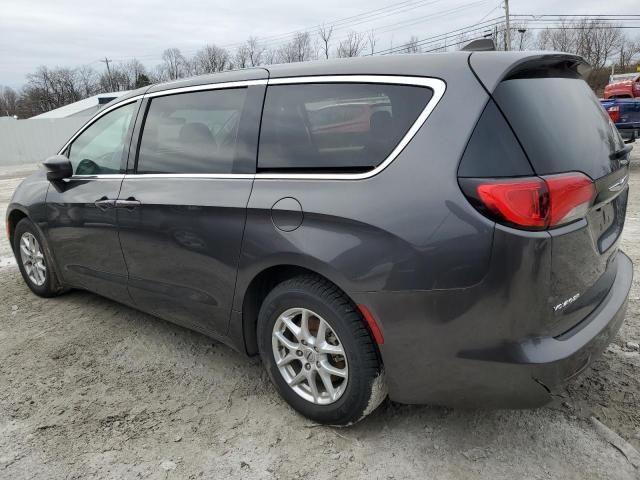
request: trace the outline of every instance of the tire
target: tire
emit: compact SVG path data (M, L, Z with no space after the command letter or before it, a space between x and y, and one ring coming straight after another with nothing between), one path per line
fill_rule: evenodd
M314 275L304 275L281 282L268 294L261 306L258 319L258 345L262 361L273 383L285 401L301 414L317 423L341 426L353 424L372 412L386 397L387 393L383 370L375 344L360 312L350 299L332 283ZM307 337L300 328L306 315L308 326ZM277 364L277 359L286 362L281 368ZM311 382L315 383L317 392L312 391ZM326 353L341 350L345 353L341 354ZM288 326L298 330L298 336ZM322 322L324 335L320 334Z
M28 218L23 218L16 226L13 237L13 246L14 252L20 271L25 282L32 292L41 297L51 297L56 296L63 292L63 288L58 281L46 244L39 231L35 226ZM33 239L40 254L29 258L33 259L37 258L41 260L35 262L44 266L44 271L40 268L33 266L33 260L27 260L29 257L21 244L24 238ZM27 271L31 265L30 271L37 270L41 273L34 274Z

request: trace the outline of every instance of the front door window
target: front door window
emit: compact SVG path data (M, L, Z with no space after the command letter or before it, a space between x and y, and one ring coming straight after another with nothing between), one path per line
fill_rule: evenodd
M93 123L76 138L71 145L69 153L69 159L73 167L73 175L83 175L116 174L120 172L123 155L127 153L126 146L127 133L137 106L136 102L132 102L106 114Z

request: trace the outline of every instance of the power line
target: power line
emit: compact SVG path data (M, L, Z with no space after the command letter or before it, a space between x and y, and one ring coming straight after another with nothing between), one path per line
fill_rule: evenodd
M404 51L410 46L423 46L444 41L453 37L461 35L475 32L504 24L504 17L497 17L482 23L486 23L481 26L470 26L422 39L412 44L408 43L402 44L392 48L375 52L377 54L385 54L396 53ZM549 28L549 24L556 23L560 20L546 19L532 20L527 25L527 29L534 30L541 30ZM638 29L640 26L620 25L599 25L598 28L605 29L615 29L619 28L626 29ZM618 17L623 15L594 15L591 17L598 17L599 20L606 21L619 21ZM591 27L571 26L564 25L560 28L571 29L585 29ZM640 15L625 15L628 17L638 17L638 19L632 18L626 19L626 21L640 21ZM449 47L464 43L471 41L471 39L466 39L456 44L448 44ZM535 26L539 22L548 26L543 27ZM441 46L432 50L427 50L423 53L439 50ZM570 15L570 17L579 18L584 17L577 15ZM533 15L522 15L521 16L530 17ZM485 22L496 22L492 24L488 24ZM617 17L612 19L608 17ZM560 15L556 17L564 17Z
M480 23L463 27L447 32L422 39L417 42L417 46L421 46L425 44L443 40L468 33L471 33L480 30L485 30L502 23L502 17L496 17ZM405 50L409 44L404 44L375 52L375 54L387 54L394 53Z
M640 17L640 14L583 14L560 14L556 15L552 14L511 14L512 17L572 17L576 18L599 17L603 16L608 17Z
M413 0L401 2L395 5L381 8L360 14L344 18L324 25L328 28L334 27L334 31L341 30L363 24L378 21L396 14L431 5L441 2L442 0ZM410 18L394 23L382 25L374 29L376 33L386 33L402 27L407 27L426 22L432 19L461 11L480 4L486 3L491 0L476 0L437 12L432 13L419 17ZM293 38L298 34L306 32L313 33L323 25L320 24L310 28L305 28L281 34L257 38L261 47L280 46ZM128 59L160 59L162 54L150 54L119 57L120 61ZM242 45L246 42L235 42L237 43L221 44L216 46L223 48L229 48ZM332 36L332 44L348 37L348 32L340 36ZM187 56L197 53L197 50L183 50L182 53ZM371 15L373 11L376 15Z
M384 25L374 29L375 34L392 32L400 28L405 28L420 24L430 23L430 22L446 16L479 4L485 3L489 0L476 0L476 1L460 5L459 6L436 12L423 16L404 20L395 23ZM346 38L348 34L334 38L333 39L334 43Z
M258 42L265 46L276 43L281 43L294 38L297 34L305 32L315 32L323 26L337 30L351 26L378 20L387 17L440 2L444 0L406 0L390 6L383 7L347 17L342 18L331 22L327 22L310 27L305 27L287 32L263 37L257 37ZM230 48L243 45L245 41L216 45L222 48ZM152 54L150 55L139 55L132 57L121 57L124 58L158 58L160 55Z
M477 23L479 23L486 19L489 15L502 6L502 2L500 2L500 3L490 10L490 11L477 21Z

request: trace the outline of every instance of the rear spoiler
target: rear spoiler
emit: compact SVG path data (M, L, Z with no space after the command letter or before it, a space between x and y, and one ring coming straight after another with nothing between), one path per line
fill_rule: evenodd
M552 52L481 52L475 51L470 54L469 63L470 67L487 90L491 93L501 81L519 78L543 78L547 77L564 78L587 78L592 68L582 57L572 54Z

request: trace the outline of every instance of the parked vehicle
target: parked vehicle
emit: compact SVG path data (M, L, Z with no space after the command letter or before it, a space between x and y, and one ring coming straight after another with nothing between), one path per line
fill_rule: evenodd
M8 234L25 281L34 293L47 298L71 288L86 289L211 336L249 355L259 355L278 392L298 411L317 422L346 425L367 416L387 395L396 402L481 407L535 407L548 401L554 388L583 371L611 341L623 321L632 278L632 261L618 248L627 205L628 151L615 128L582 77L583 59L572 55L517 52L460 52L444 54L373 57L272 66L192 78L138 90L120 98L96 115L15 192L7 213ZM316 110L334 105L359 106L333 109L341 119L329 122Z
M631 74L626 74L612 75L609 84L605 86L604 93L604 99L623 98L635 98L640 97L640 73L633 73Z
M601 105L606 111L624 139L634 140L640 136L640 98L636 99L624 98L614 98L607 100L601 100Z

